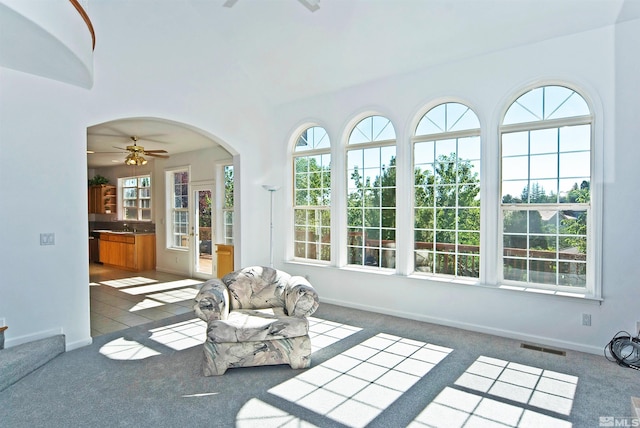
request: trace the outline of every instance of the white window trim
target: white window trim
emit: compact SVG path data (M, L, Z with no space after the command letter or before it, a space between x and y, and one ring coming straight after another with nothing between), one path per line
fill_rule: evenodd
M291 226L292 233L289 243L291 247L291 257L287 258L293 261L322 265L329 265L331 262L331 255L329 261L318 259L303 258L295 256L295 209L307 209L316 208L325 210L328 209L331 216L333 215L331 204L328 206L302 206L298 207L295 203L296 202L295 191L296 189L295 184L296 182L295 159L299 157L306 157L327 154L331 156L331 178L330 188L331 200L333 201L334 192L333 189L333 176L335 169L332 151L332 145L328 148L315 149L298 152L295 151L295 145L296 137L292 151L289 158L291 165L289 169L291 172L291 202L290 206ZM331 237L330 246L332 254L334 245L333 234L333 217L331 217L331 226L330 229Z
M399 248L403 243L402 239L398 240L402 229L398 224L399 213L401 213L398 202L399 188L400 176L405 173L398 174L399 169L398 160L399 146L398 141L405 141L398 138L398 130L390 116L386 114L372 112L358 116L345 128L344 141L342 149L342 173L341 177L343 185L338 190L343 203L342 211L339 215L339 227L338 232L340 237L339 246L339 266L346 269L367 272L386 274L392 274L403 268L399 266L402 261ZM348 171L348 151L363 150L370 148L381 148L383 147L395 147L396 151L396 204L394 208L396 215L395 239L396 245L394 250L395 258L395 267L391 268L378 266L371 266L356 264L350 264L348 255L349 251L348 231L348 182L349 178ZM382 117L388 120L394 130L395 138L350 144L349 140L356 127L364 120L376 116ZM332 234L336 231L332 227ZM333 246L337 245L334 240ZM402 252L407 251L403 248ZM334 162L332 157L332 166Z
M166 238L165 247L168 250L179 252L186 252L190 251L189 247L177 247L173 245L173 194L173 174L177 172L187 171L189 177L188 190L188 205L190 210L192 205L191 184L191 165L175 167L165 169L165 219L165 234Z
M488 216L481 210L481 217L495 219L489 228L494 228L494 233L488 235L490 240L488 250L497 255L495 263L486 267L495 269L484 278L481 271L481 283L491 285L501 289L578 298L586 300L603 301L602 286L602 247L604 160L604 138L603 109L601 103L589 94L596 94L595 89L580 87L570 82L555 80L537 81L513 91L510 97L504 99L499 114L495 119L496 126L491 128L491 133L496 132L494 141L499 142L494 145L486 144L488 155L484 158L486 152L483 147L482 168L488 167L495 171L500 171L501 163L501 142L503 133L529 126L528 130L549 128L554 124L580 124L588 118L591 125L591 155L590 210L587 249L587 289L578 289L571 287L553 286L551 290L539 284L528 286L523 284L515 285L502 281L502 251L501 176L501 172L495 175L497 191L488 196L495 200L495 203L483 205L489 212ZM590 115L578 116L561 119L502 125L506 112L517 99L528 91L546 86L562 86L574 91L584 99L590 111ZM481 184L481 200L485 200L485 195L493 183L484 184L484 180L489 180L488 174L483 174ZM481 246L481 253L487 250Z
M120 208L117 211L117 216L119 220L132 222L153 222L153 211L154 198L153 194L154 184L153 178L151 173L147 173L139 175L122 177L117 180L118 184L117 189L118 204ZM123 184L125 180L134 178L139 179L145 177L149 177L150 183L149 190L150 188L150 209L149 207L150 218L146 220L139 218L135 220L124 218L124 186ZM140 217L140 207L138 207L138 217ZM137 200L140 201L139 193Z

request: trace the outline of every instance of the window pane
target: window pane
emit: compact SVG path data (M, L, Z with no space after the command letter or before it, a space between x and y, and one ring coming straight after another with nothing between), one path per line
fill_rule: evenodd
M119 180L122 190L121 194L122 218L126 220L140 220L151 221L151 213L150 209L143 215L141 208L151 208L151 182L149 176L139 176L124 178Z
M307 156L298 156L294 158L294 197L294 223L295 227L294 240L294 256L300 258L322 260L330 255L330 246L329 233L322 229L330 229L330 179L331 157L329 153L319 153ZM307 150L330 149L328 136L323 128L313 127L303 131L298 140L294 151L298 152ZM327 245L320 246L321 241Z
M502 163L502 177L503 181L512 180L520 180L528 178L529 164L529 158L524 156L519 156L517 157L503 158Z
M591 129L590 125L582 125L578 126L569 126L560 128L560 152L581 151L590 151L591 139Z
M559 177L589 177L590 173L590 152L573 152L560 155L559 169Z
M481 143L479 135L479 121L473 111L466 106L456 103L450 103L436 106L423 117L416 132L434 135L436 141L414 143L414 193L415 221L414 230L416 251L414 255L415 271L450 275L479 277L479 258L460 257L462 253L479 253L480 207L480 169ZM447 132L477 129L478 136L460 138L448 138ZM444 134L439 139L438 134ZM434 222L436 228L433 232Z

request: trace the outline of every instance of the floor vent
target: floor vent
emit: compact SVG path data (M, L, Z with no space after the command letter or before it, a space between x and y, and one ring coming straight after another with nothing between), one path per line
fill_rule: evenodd
M526 349L538 351L552 354L562 356L566 356L566 352L564 351L550 348L542 347L544 346L522 343L521 343L520 347Z

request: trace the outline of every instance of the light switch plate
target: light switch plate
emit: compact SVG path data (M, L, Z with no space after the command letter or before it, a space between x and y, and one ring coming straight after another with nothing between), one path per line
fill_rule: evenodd
M41 246L48 245L55 245L55 233L41 233L40 236L40 244Z

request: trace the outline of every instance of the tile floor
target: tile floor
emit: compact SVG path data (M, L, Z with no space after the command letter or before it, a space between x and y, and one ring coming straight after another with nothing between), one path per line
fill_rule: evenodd
M131 272L106 267L100 264L90 263L90 299L91 333L92 337L128 328L134 326L192 311L193 300L199 289L202 280L192 279L181 276L155 271Z

